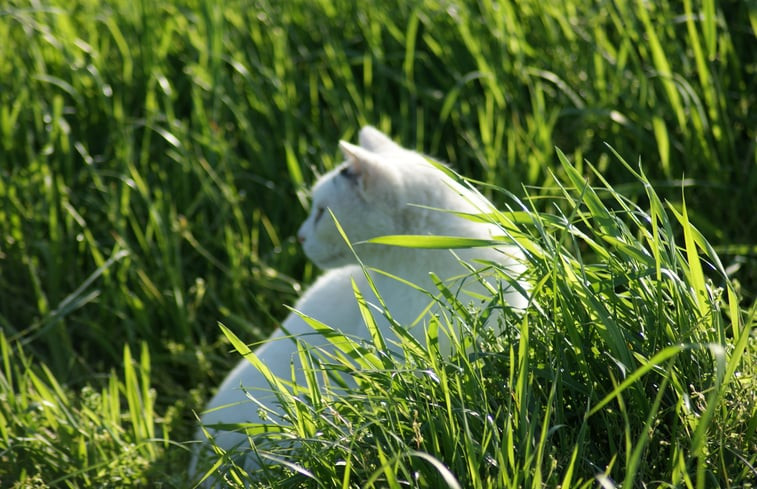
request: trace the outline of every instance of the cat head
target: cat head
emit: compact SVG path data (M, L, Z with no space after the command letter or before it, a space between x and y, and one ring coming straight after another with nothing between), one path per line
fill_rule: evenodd
M335 217L351 241L355 243L377 236L398 233L396 222L401 207L400 187L401 175L395 166L386 160L389 153L401 153L401 148L379 131L371 127L361 129L359 136L360 147L341 141L339 146L345 158L345 162L319 178L311 190L312 203L309 215L300 228L297 235L305 253L320 268L332 268L355 262L354 257L335 226Z
M459 203L463 190L419 153L401 147L375 128L366 126L359 133L359 147L344 141L338 143L346 161L317 180L311 191L312 201L310 214L301 226L297 235L306 255L320 268L333 268L356 262L355 257L336 228L334 217L339 223L361 259L367 264L376 264L380 254L386 254L386 246L359 243L379 236L401 234L447 234L442 230L434 228L432 213L440 222L449 223L455 220L453 216L423 209L419 205L461 210L459 204L452 205L445 201L445 196L454 195L447 200Z

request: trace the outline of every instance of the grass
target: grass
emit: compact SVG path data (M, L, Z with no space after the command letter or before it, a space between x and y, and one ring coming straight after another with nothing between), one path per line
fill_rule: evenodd
M292 235L305 214L307 183L337 162L336 141L368 122L390 131L397 139L448 161L462 174L474 178L502 208L513 207L519 243L527 250L537 302L510 337L486 340L481 358L454 358L447 364L415 348L407 365L385 365L366 375L366 395L341 399L338 413L350 424L330 426L325 417L299 409L337 445L309 444L312 477L284 471L270 476L294 485L417 485L574 486L595 484L745 487L753 481L755 464L754 301L757 284L757 215L750 211L757 186L754 106L754 10L747 1L615 2L378 2L369 8L338 0L225 3L179 0L168 3L78 0L71 2L6 2L0 9L0 351L0 487L185 486L186 446L196 411L238 357L217 323L222 322L247 344L267 336L317 271L304 259ZM407 401L390 407L377 400L388 395Z
M561 152L558 154L569 182L555 181L563 191L553 202L559 213L538 214L531 199L513 202L519 223L504 213L499 222L527 254L534 301L525 316L505 312L508 333L495 339L480 329L480 318L454 302L429 330L427 345L419 345L407 334L401 342L404 360L382 356L384 340L376 329L372 340L359 344L334 332L329 333L343 356L302 349L315 373L339 374L346 371L358 379L359 388L348 392L327 376L310 376L307 384L291 390L278 380L275 385L289 418L271 438L300 440L298 448L270 448L257 437L252 448L265 458L286 462L283 467L251 475L238 471L229 457L220 458L216 472L228 476L227 482L262 479L261 487L591 487L632 487L653 482L678 487L750 487L754 479L757 415L755 387L754 309L740 311L737 297L714 250L688 220L685 206L682 213L663 203L645 177L622 162L646 188L648 211L607 186L592 188ZM434 338L438 327L458 331L458 350L470 352L443 361ZM243 342L226 330L241 355L250 354ZM423 246L426 242L411 236L400 245ZM482 316L504 304L496 295ZM702 268L711 268L714 279L706 279ZM677 230L683 235L683 244L676 241ZM439 286L447 298L455 295Z

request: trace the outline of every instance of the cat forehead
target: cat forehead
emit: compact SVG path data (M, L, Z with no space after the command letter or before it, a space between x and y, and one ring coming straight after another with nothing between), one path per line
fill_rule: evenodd
M342 190L343 186L341 180L345 179L340 173L343 169L347 167L348 163L344 163L320 177L313 186L311 190L311 196L314 201L324 199L326 197Z

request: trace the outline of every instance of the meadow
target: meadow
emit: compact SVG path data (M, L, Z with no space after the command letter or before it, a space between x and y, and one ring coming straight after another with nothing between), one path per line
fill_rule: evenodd
M344 347L345 357L310 360L361 377L360 390L337 396L329 375L281 398L294 422L280 430L300 440L299 451L270 454L293 462L254 476L259 487L500 487L757 487L757 147L755 38L757 11L748 0L578 1L574 0L354 2L342 0L129 2L8 0L0 11L0 488L192 487L186 476L191 437L203 405L241 353L271 332L319 271L306 261L293 235L308 209L307 187L317 176L340 162L337 140L353 140L360 125L373 123L402 143L439 158L496 202L503 214L493 217L526 254L534 300L525 315L510 317L511 332L495 339L479 328L481 317L454 306L433 327L461 329L461 342L476 352L443 360L429 343L404 342L405 362L381 355L381 339L360 346L331 333ZM217 469L230 487L243 485L249 476L221 456ZM495 290L489 307L501 306Z

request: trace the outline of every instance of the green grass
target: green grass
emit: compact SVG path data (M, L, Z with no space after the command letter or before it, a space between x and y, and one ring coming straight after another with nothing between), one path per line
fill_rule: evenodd
M355 343L333 331L329 334L343 355L329 355L303 348L304 362L316 373L294 390L272 379L289 418L271 438L299 439L298 448L270 447L256 438L255 451L268 459L288 462L283 467L250 475L240 471L224 456L216 470L230 481L257 480L264 487L502 487L593 487L598 479L607 487L655 483L679 487L752 487L757 446L757 396L755 386L757 344L752 335L757 309L740 311L737 297L713 248L689 222L685 205L682 214L663 202L642 174L634 175L645 187L648 211L606 186L592 187L559 152L568 181L556 181L563 194L552 201L559 212L539 215L530 196L523 202L512 200L512 207L532 210L501 215L499 222L526 252L534 300L525 317L507 311L505 336L493 338L480 328L481 319L504 303L496 294L482 317L470 314L463 303L453 303L429 331L426 345L420 345L397 326L405 359L401 361L381 354L385 342L376 328L367 344ZM445 361L438 352L436 327L458 331L457 350L470 352ZM322 371L337 378L345 370L358 379L359 388L347 393ZM410 237L394 244L437 247L437 242ZM228 329L224 330L242 356L250 350ZM713 279L704 278L703 267L712 267ZM455 295L441 286L440 291L447 298Z
M417 485L449 485L452 476L462 487L592 485L599 473L626 487L665 484L677 487L743 487L753 482L756 450L754 301L757 284L756 142L754 36L757 14L747 1L575 2L556 1L378 2L366 8L347 1L235 2L176 1L169 3L77 0L72 2L5 2L0 9L0 347L0 487L183 486L194 414L238 357L217 323L222 322L247 344L267 336L317 271L304 258L292 235L305 214L307 184L338 161L337 139L353 138L360 124L374 123L401 141L452 163L457 172L475 179L502 209L513 207L517 241L527 250L537 302L509 337L484 342L485 356L442 361L414 348L408 365L385 365L366 374L365 394L338 400L344 426L299 407L325 435L321 443L308 444L311 477L278 471L270 479L305 485L393 487L418 474ZM388 395L407 401L390 406L377 401Z

